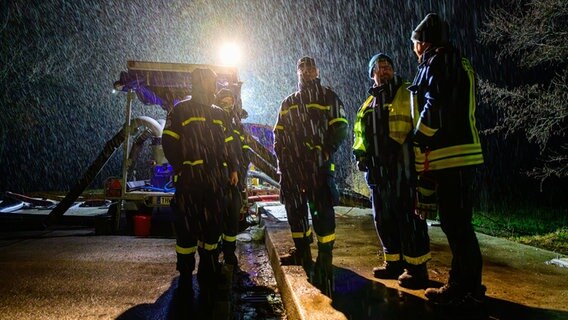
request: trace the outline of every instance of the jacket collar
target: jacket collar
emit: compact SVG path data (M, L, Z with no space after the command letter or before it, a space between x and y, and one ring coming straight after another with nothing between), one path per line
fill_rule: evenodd
M321 86L320 82L322 81L318 78L315 79L311 81L301 82L298 83L298 89L301 91L312 89L315 89Z
M373 85L368 91L368 93L376 97L382 94L386 94L386 96L391 97L394 95L402 83L402 78L398 77L400 76L395 75L394 77L385 84L380 86L377 86Z

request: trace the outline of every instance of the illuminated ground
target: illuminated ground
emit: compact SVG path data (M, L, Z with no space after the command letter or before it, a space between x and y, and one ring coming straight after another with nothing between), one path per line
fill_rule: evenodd
M51 231L0 232L0 313L4 319L172 319L172 302L177 282L175 267L174 240L170 237L96 236L92 229L76 229L69 228ZM264 293L248 293L249 304L234 305L242 309L232 315L234 319L263 319L257 311L265 312L265 318L280 319L441 319L472 318L472 314L456 316L431 306L424 300L422 291L401 289L394 281L377 281L370 276L372 267L379 264L378 245L369 210L346 208L337 208L337 241L334 260L337 292L331 301L309 283L299 267L278 265L276 257L286 252L291 242L286 222L277 220L270 216L263 220L266 224L268 251L252 245L240 252L241 268L249 274L240 274L241 283L254 280ZM485 315L473 317L479 319L568 319L568 269L546 263L558 257L553 253L479 234L484 260L484 283L487 287L488 301ZM430 227L433 258L429 265L430 275L433 281L444 282L448 270L449 254L445 239L439 227ZM287 314L278 314L278 295L282 295ZM271 259L278 284L271 279L268 255Z

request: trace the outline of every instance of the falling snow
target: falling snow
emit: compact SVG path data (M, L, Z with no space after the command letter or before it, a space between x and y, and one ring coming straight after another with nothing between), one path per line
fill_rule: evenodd
M219 48L228 42L237 44L242 50L238 65L242 86L243 105L249 115L247 122L274 125L281 100L297 88L295 68L298 57L309 55L316 59L323 84L332 87L342 100L351 124L359 106L365 99L370 82L367 75L367 61L376 52L385 52L394 58L396 71L404 78L412 79L417 63L411 48L410 32L426 13L434 11L446 17L452 27L453 40L470 58L481 79L510 82L514 74L496 66L493 54L476 40L476 33L483 20L485 9L501 1L476 2L391 0L381 1L273 1L194 1L172 0L142 1L91 0L71 1L56 0L36 1L15 0L2 3L0 9L0 40L3 44L0 59L0 83L2 87L0 126L0 191L27 192L49 190L69 190L82 175L110 138L119 131L125 118L125 94L112 94L112 85L126 68L127 60L219 64ZM349 188L360 182L355 178L349 139L340 150L337 169L340 186ZM119 175L122 157L120 149L108 162L90 187L101 188L103 179ZM166 114L161 108L135 103L132 117L144 115L163 120ZM480 119L480 127L491 126L492 119ZM146 163L141 161L138 175L143 177ZM480 110L482 117L489 117L491 112Z

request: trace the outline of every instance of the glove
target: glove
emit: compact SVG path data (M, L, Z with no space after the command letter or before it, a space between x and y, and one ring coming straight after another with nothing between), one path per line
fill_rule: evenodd
M418 175L417 199L415 211L415 214L419 216L422 220L427 219L432 219L436 218L438 209L437 202L436 185L436 181L423 175Z
M359 171L363 172L367 172L368 170L368 168L366 158L362 157L358 159L357 163L357 167Z

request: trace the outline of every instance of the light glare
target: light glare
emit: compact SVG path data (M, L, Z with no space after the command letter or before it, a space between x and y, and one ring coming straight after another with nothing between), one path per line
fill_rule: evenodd
M222 46L220 53L221 64L225 65L236 66L239 61L241 56L240 49L237 44L233 43L227 43Z

